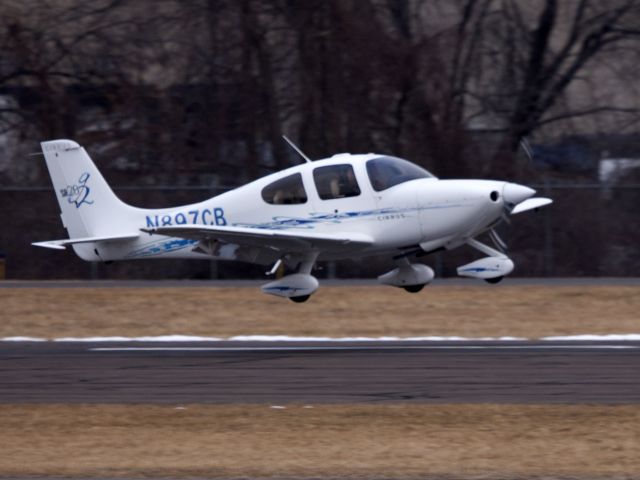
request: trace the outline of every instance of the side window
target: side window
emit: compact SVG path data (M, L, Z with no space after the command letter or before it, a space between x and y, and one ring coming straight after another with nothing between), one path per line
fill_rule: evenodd
M271 204L302 204L307 202L307 197L302 180L301 173L297 173L278 180L266 186L262 191L262 197L265 202Z
M342 165L335 165L315 168L313 172L314 181L320 198L324 200L351 197L360 195L360 190L352 166L347 163Z

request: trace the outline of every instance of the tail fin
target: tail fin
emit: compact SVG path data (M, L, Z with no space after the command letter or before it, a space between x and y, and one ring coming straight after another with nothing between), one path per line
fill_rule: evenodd
M126 229L130 212L136 209L121 201L112 191L83 147L73 140L57 140L42 142L41 145L60 207L62 220L70 239L114 234L121 230Z

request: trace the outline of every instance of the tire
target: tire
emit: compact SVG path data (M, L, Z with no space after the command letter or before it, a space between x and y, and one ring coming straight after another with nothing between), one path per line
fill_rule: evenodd
M420 284L416 285L412 285L401 287L404 288L407 292L412 293L417 293L421 291L425 286L425 284Z
M301 295L303 296L290 297L288 298L292 301L296 303L302 303L307 301L310 297L310 295Z
M504 277L505 276L500 276L498 277L485 279L486 282L492 284L496 284L500 282Z

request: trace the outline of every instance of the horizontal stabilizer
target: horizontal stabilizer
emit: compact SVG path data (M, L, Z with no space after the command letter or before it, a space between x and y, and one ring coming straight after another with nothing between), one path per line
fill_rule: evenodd
M135 233L131 234L117 235L107 236L89 237L69 239L55 240L31 243L34 246L53 249L64 250L68 245L88 243L99 242L106 242L130 240L138 238L141 234Z
M540 197L533 197L535 198L530 198L516 205L511 212L511 214L515 214L539 208L553 203L552 199Z

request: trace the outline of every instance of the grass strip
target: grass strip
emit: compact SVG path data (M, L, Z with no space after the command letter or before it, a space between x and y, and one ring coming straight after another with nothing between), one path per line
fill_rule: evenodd
M511 336L533 338L551 335L625 333L640 333L640 287L578 286L498 286L491 288L480 286L431 286L418 294L409 294L400 289L372 286L368 287L324 287L306 304L298 304L268 296L249 288L67 288L0 289L0 337L19 336L45 337L148 336L177 334L222 337L242 335L338 336L440 336L489 337Z

